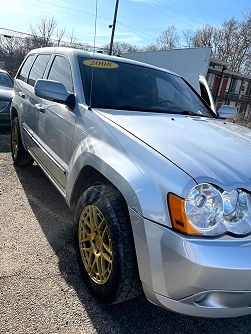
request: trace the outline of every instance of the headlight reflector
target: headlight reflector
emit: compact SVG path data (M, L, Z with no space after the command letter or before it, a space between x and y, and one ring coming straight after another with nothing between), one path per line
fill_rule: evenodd
M223 219L225 223L237 223L243 220L249 215L250 199L250 195L247 193L243 191L238 189L239 190L233 190L229 192L225 191L222 193L222 197L224 202L224 214Z
M223 201L220 192L216 188L209 184L204 183L196 186L191 190L188 198L185 202L185 210L189 221L194 227L200 231L213 229L215 225L220 224L223 213Z

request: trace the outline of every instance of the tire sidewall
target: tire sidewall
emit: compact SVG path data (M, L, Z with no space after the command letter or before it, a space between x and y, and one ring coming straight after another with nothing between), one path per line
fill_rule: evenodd
M21 136L19 121L19 119L20 118L16 117L12 120L11 121L11 151L13 162L14 165L18 167L23 167L27 166L32 165L34 160L33 159L28 152L24 148ZM16 157L14 157L12 145L12 135L13 127L16 127L17 129L17 136L18 142L17 153Z
M110 201L105 194L105 186L93 186L83 193L78 203L74 219L76 227L77 247L78 259L85 283L91 290L95 296L97 298L104 302L109 303L113 302L116 298L117 293L124 266L123 262L124 256L124 247L125 245L122 239L122 234L119 227L118 219ZM104 216L109 229L112 242L112 252L113 256L112 265L112 272L106 284L100 285L94 282L87 273L82 260L78 240L78 229L80 216L83 208L88 205L94 205L98 207Z
M14 164L14 165L18 165L20 158L20 149L22 149L21 146L21 139L19 123L19 120L16 116L11 122L11 151L12 157ZM16 127L17 129L17 137L18 141L17 154L15 158L14 156L12 144L12 135L13 127Z

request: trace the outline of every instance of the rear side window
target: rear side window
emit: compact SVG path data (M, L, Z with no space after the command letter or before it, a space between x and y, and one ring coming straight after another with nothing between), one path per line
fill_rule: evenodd
M27 81L26 80L28 77L29 72L32 65L36 56L37 55L29 55L26 60L17 76L17 79L19 79L23 81Z
M28 80L28 84L32 85L33 87L35 84L36 80L41 79L42 79L43 75L47 65L50 58L50 55L46 55L43 54L39 55L38 55L31 69Z
M52 80L57 81L63 84L68 92L73 92L73 85L71 73L70 65L68 61L65 57L60 56L56 56L51 67L48 77L49 80Z

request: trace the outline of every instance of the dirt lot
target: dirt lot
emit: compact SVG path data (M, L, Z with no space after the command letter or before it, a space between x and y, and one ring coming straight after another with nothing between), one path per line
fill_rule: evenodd
M240 333L251 333L251 316L220 320L193 318L166 311L152 305L142 297L120 305L110 306L101 305L94 300L82 283L75 257L73 235L72 216L64 201L40 170L37 165L23 170L13 168L9 151L9 134L0 134L0 334L14 333L18 334L49 333L77 334L82 333L189 333Z

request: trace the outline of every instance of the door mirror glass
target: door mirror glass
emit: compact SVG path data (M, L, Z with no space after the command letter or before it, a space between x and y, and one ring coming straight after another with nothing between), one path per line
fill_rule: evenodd
M219 109L219 113L218 111L220 117L228 119L233 119L237 114L237 108L233 106L228 105L224 105Z
M72 108L75 106L75 98L74 94L69 94L63 84L56 81L42 79L38 79L34 87L35 95L39 97L43 98L47 100L64 104Z

